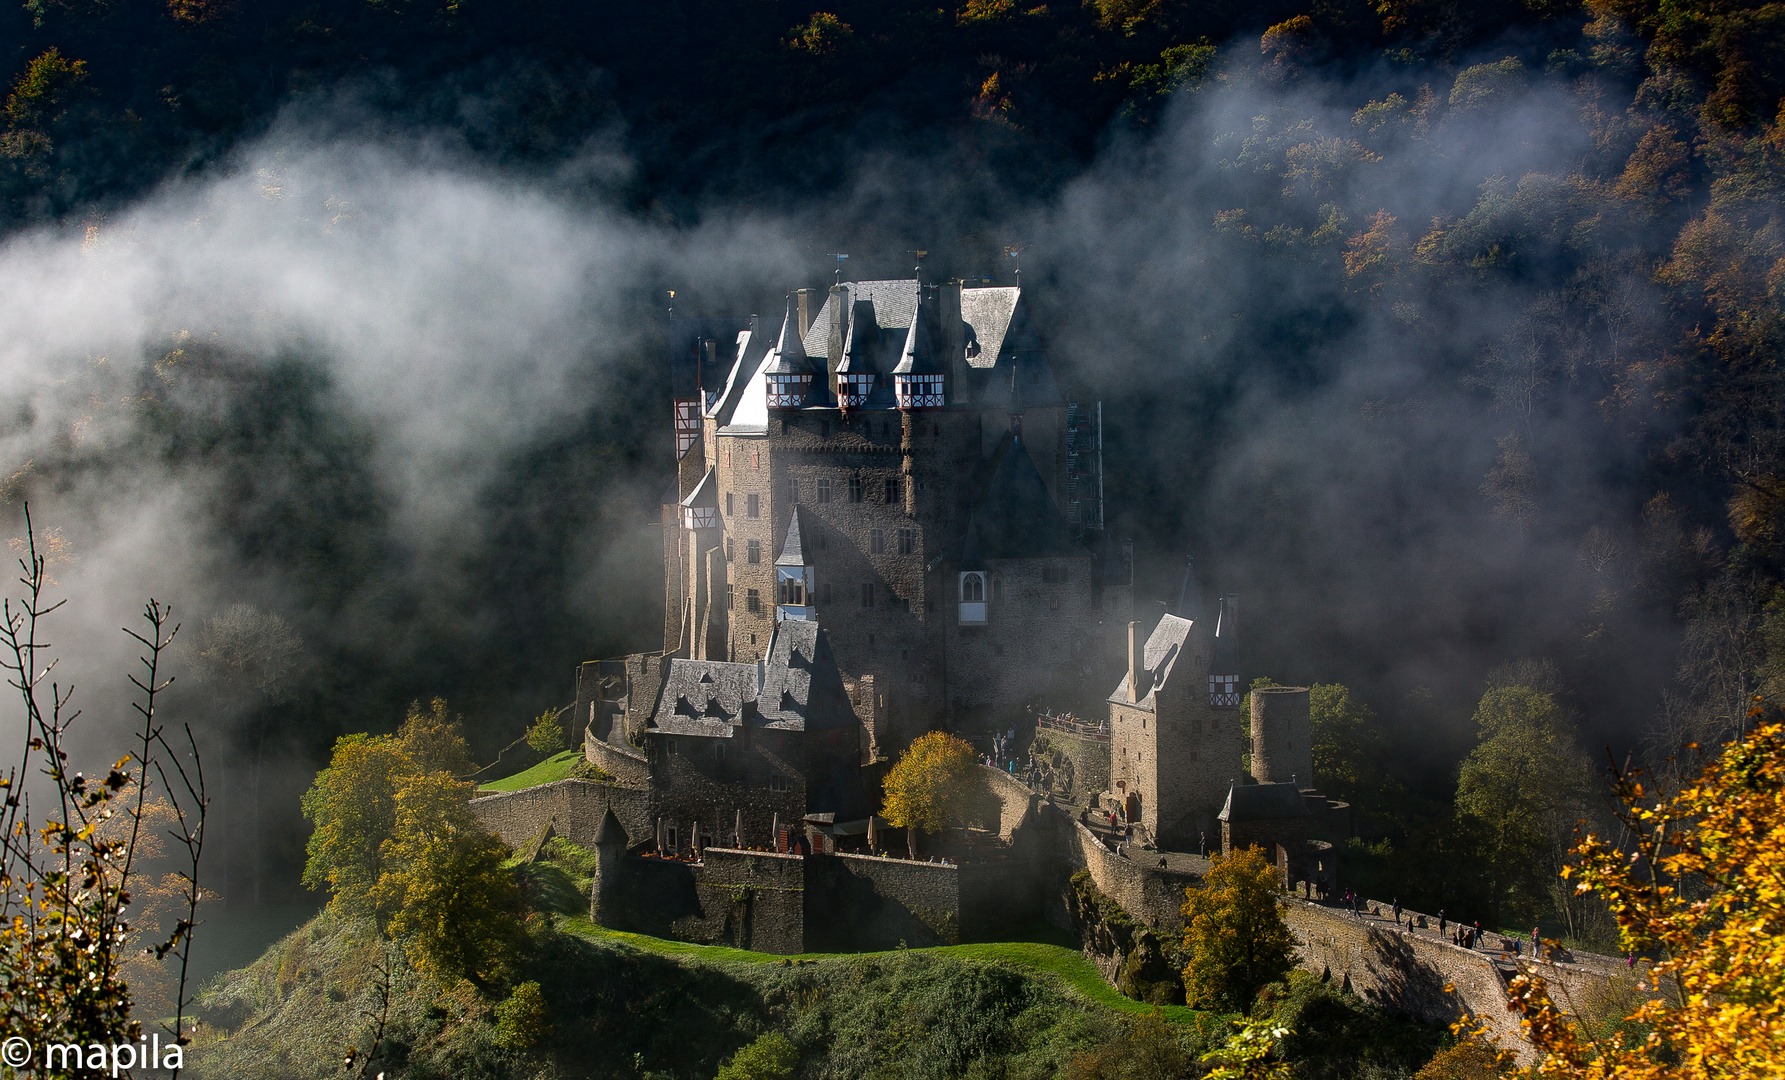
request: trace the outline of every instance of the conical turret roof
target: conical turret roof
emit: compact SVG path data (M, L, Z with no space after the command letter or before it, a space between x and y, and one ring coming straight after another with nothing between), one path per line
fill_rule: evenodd
M876 317L875 305L871 299L861 298L852 303L844 354L836 369L838 374L879 374L881 369L882 334Z
M788 529L781 552L775 562L775 566L793 566L802 567L808 564L803 548L800 507L795 506L792 512Z
M794 297L789 295L785 319L778 341L764 369L765 373L771 375L812 375L812 366L797 333L797 317Z
M937 374L943 372L934 346L930 323L933 317L933 309L928 297L920 293L920 299L907 335L899 363L894 370L894 374Z

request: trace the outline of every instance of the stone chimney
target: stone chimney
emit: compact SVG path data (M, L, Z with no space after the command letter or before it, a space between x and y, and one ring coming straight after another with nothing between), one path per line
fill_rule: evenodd
M1138 682L1141 670L1138 637L1138 622L1130 621L1128 625L1128 700L1132 703L1141 699L1138 689Z
M797 303L797 324L800 338L803 341L811 325L814 314L811 305L817 291L809 288L796 289Z

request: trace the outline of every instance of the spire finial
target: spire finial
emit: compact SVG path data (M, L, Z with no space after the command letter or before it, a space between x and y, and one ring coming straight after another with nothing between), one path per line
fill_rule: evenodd
M912 249L907 251L907 253L915 256L917 260L917 264L914 270L914 275L920 288L922 287L921 266L922 261L929 253L928 249Z
M841 275L843 271L843 265L849 257L848 253L836 252L831 253L837 260L835 284L840 285L841 281Z
M1020 253L1025 250L1028 245L1008 245L1003 248L1006 255L1012 259L1015 266L1016 285L1020 286Z

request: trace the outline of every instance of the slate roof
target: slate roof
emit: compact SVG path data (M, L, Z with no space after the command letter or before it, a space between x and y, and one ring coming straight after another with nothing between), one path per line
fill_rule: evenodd
M816 622L789 621L777 625L761 664L672 659L650 724L664 734L730 739L738 726L795 730L818 730L857 725L826 637Z
M948 561L963 561L969 554L967 540L971 531L979 557L986 559L1014 559L1056 557L1084 557L1090 554L1080 543L1056 505L1020 438L1011 438L1002 449L1002 456L969 518L969 530L942 551L932 566Z
M829 293L805 335L803 343L809 356L822 357L827 356L832 307L838 300L839 295L848 295L853 308L854 302L865 300L872 304L878 328L902 331L908 328L917 307L919 287L916 279L896 279L845 283L847 294Z
M910 323L895 374L933 374L942 372L930 327L934 314L931 306L927 300L922 300Z
M1013 287L962 289L962 317L975 332L972 340L978 344L977 354L966 357L969 365L975 368L990 368L995 364L1001 351L1020 297L1020 289ZM970 346L968 352L975 353Z
M1286 819L1311 815L1295 783L1287 783L1236 785L1230 788L1226 803L1218 816L1219 820L1233 822Z
M610 804L605 812L594 841L597 846L612 844L627 845L629 839L622 825L618 820Z
M777 343L763 366L763 371L768 374L795 374L812 375L814 369L797 334L797 319L794 298L789 296L784 321Z
M1167 614L1156 625L1145 644L1142 661L1142 668L1148 681L1144 693L1138 695L1139 703L1143 703L1151 697L1156 688L1164 685L1169 681L1177 661L1185 651L1195 627L1194 621ZM1128 704L1128 677L1126 671L1109 699Z
M716 481L713 468L709 467L702 479L688 495L679 504L686 508L696 508L717 507L718 503Z
M796 505L793 509L788 529L781 552L775 562L775 566L787 566L804 567L808 563L803 548L800 507Z
M888 370L887 355L897 344L897 335L884 332L878 320L874 303L871 299L857 298L852 302L852 311L844 345L844 354L837 367L837 373L866 373L881 374Z

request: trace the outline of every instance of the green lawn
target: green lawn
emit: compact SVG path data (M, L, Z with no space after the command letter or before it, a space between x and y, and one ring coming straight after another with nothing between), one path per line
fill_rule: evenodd
M1105 982L1095 967L1079 950L1043 940L944 946L911 951L930 952L972 962L1003 964L1022 969L1062 986L1093 1003L1125 1013L1148 1015L1154 1007L1124 997ZM583 917L561 918L560 927L583 936L684 959L720 964L743 963L780 963L787 960L816 961L851 959L864 954L830 954L814 953L791 957L732 948L670 941L604 928ZM1162 1007L1164 1017L1178 1023L1191 1023L1199 1013L1182 1005ZM1058 937L1057 932L1043 932L1031 936Z
M572 765L581 755L581 749L571 749L559 753L519 773L481 785L479 790L509 792L569 778Z

